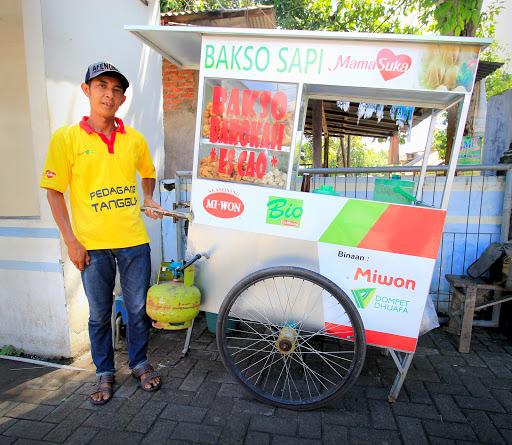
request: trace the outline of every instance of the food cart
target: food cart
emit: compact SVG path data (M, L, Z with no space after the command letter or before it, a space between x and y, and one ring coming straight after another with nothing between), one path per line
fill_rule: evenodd
M342 394L358 377L364 362L366 344L387 349L399 370L389 396L391 402L397 397L413 357L439 246L480 51L490 40L471 38L406 36L400 35L193 27L126 26L126 28L179 67L199 69L198 108L196 122L191 202L193 221L189 228L187 252L191 255L201 252L210 258L198 264L198 285L203 293L202 309L217 316L217 341L222 359L235 378L258 399L292 409L313 409ZM415 191L416 204L421 199L435 120L438 113L455 105L459 109L458 126L440 208L396 204L297 191L298 164L307 106L310 98L431 108L432 116L422 169Z

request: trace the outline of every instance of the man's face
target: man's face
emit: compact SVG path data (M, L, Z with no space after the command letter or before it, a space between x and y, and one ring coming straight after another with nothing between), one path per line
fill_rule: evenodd
M101 75L94 79L88 84L82 83L82 89L85 95L89 98L91 110L91 114L95 114L105 118L113 118L118 109L124 102L126 98L124 94L122 84L117 78L106 75Z

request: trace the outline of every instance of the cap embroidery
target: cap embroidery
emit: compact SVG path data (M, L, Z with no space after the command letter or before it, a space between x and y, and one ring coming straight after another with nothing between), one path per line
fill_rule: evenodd
M92 75L99 71L106 71L104 70L114 71L118 72L118 69L109 63L103 62L104 63L99 63L92 66L91 72L91 76Z

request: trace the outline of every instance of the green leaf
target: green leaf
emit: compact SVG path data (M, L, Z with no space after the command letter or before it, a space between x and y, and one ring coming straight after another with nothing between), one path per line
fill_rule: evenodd
M19 356L23 355L24 351L22 349L18 349L11 345L5 345L1 347L0 348L0 355L11 356Z

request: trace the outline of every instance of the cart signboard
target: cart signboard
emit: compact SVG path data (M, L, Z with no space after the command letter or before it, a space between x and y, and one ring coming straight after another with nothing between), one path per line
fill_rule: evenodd
M201 73L206 77L221 77L269 80L287 82L304 82L321 85L344 85L412 90L452 91L466 93L472 90L478 62L479 46L462 46L454 44L424 44L412 42L356 42L316 41L312 40L300 41L286 39L272 40L256 38L227 38L223 36L204 36L201 60Z

